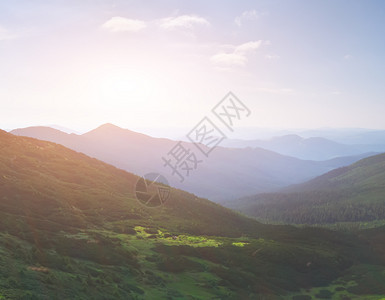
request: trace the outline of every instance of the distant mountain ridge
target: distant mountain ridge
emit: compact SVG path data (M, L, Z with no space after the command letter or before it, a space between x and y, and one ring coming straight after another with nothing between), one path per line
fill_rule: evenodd
M363 159L349 166L336 169L307 182L282 189L280 193L259 194L232 202L228 206L265 221L307 224L329 224L339 222L364 222L385 221L385 153Z
M164 174L168 179L171 185L219 202L226 200L233 199L261 192L273 191L288 185L302 182L339 167L347 165L369 155L365 154L357 156L338 158L327 161L308 161L278 154L274 152L260 148L250 149L234 149L218 147L198 166L182 184L177 176L171 176L171 170L165 167L161 158L166 155L174 147L177 142L169 139L155 138L110 124L106 124L82 135L67 134L55 129L43 127L34 127L12 130L12 134L37 138L61 144L69 148L86 154L128 171L142 176L149 172L158 172ZM186 142L182 144L194 150L195 146Z
M296 157L301 159L318 160L326 160L338 157L360 155L360 154L372 152L373 154L383 152L385 152L385 143L382 145L350 145L338 143L328 139L320 137L316 137L304 138L295 134L291 134L289 135L279 136L266 140L225 140L223 145L229 147L241 148L248 147L259 147L285 155Z

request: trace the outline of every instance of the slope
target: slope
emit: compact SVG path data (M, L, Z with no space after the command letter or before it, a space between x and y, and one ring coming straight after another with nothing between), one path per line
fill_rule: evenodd
M284 189L279 193L263 194L257 195L240 200L237 205L240 210L250 215L263 219L277 222L319 224L327 224L339 222L374 222L381 223L385 218L385 153L364 159L349 166L337 169L302 184L294 185Z

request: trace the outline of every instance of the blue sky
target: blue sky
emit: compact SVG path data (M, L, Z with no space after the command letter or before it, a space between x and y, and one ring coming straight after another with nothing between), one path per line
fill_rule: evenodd
M230 89L248 105L253 114L241 126L277 128L355 127L385 129L385 83L385 1L137 1L0 1L0 128L13 128L33 125L56 124L80 130L89 129L108 122L132 129L168 127L187 128L194 126Z

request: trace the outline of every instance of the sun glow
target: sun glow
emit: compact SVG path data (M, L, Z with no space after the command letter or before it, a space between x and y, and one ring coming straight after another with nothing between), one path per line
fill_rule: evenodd
M142 71L137 69L127 68L121 68L117 69L114 69L106 73L106 75L102 76L100 86L103 98L116 103L124 103L137 104L150 99L154 92L156 86L156 82L151 74Z

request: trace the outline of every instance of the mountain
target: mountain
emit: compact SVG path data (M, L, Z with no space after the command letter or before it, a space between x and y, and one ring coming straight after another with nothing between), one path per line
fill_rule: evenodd
M196 194L214 201L220 202L262 192L273 191L288 185L302 182L339 167L348 165L370 154L364 154L357 156L346 157L325 161L308 161L278 154L261 148L247 149L239 149L216 147L206 159L192 143L183 142L182 145L194 152L201 161L197 166L196 170L192 170L182 183L177 175L172 176L172 169L164 164L162 157L167 158L167 154L174 148L177 142L172 140L152 137L115 126L111 124L106 124L82 135L68 134L51 128L41 127L34 127L12 130L12 134L32 137L57 143L96 158L120 168L139 175L143 175L150 172L158 172L164 174L171 185Z
M305 183L291 186L284 189L279 193L261 194L245 198L229 204L231 208L236 208L249 215L262 219L275 222L306 224L331 224L339 222L369 222L382 224L385 220L385 153L361 160L347 167L340 168L327 173Z
M250 147L258 147L273 151L285 155L307 160L318 160L316 161L326 160L338 157L359 155L361 154L368 153L377 154L373 152L385 152L385 145L347 145L335 142L326 138L316 137L304 138L298 135L292 134L290 135L280 136L267 140L225 140L223 145L227 147L241 148Z
M75 225L82 227L84 219L90 218L95 223L108 221L107 216L116 220L124 219L131 216L135 218L146 218L149 214L149 210L144 208L135 198L135 193L134 189L139 177L77 152L56 144L29 138L18 137L1 131L2 166L1 181L2 213L26 214L33 217L36 208L41 216L43 207L44 216L51 222ZM222 207L207 200L199 199L195 196L178 190L173 190L171 197L164 207L166 214L171 217L180 220L179 226L188 232L199 231L201 227L208 233L211 226L215 235L220 235L220 228L227 225L220 220L228 220L231 214L235 218L233 224L229 224L225 231L229 233L234 229L247 231L247 224L252 224L250 220L241 217ZM192 225L189 220L194 219L198 213L200 217L200 223ZM154 211L152 220L147 222L159 222ZM212 217L221 223L218 227L211 221ZM19 206L11 204L18 198ZM197 209L192 208L196 203L200 203ZM203 221L207 219L209 223Z
M303 130L297 132L300 136L307 137L312 137L317 136L321 137L335 141L339 143L350 145L384 145L385 135L385 130L366 129L360 128L350 128L342 129L333 128L329 129Z
M0 297L4 299L253 299L309 299L309 295L318 293L334 295L362 296L385 294L383 285L385 257L382 246L385 229L351 234L315 228L264 225L211 202L180 190L170 189L170 198L160 207L146 207L134 198L134 187L139 177L57 144L25 137L20 137L0 131ZM343 291L334 288L346 286Z
M70 134L72 133L79 134L79 132L70 128L64 127L59 125L51 124L52 125L47 125L47 127L48 127L59 130L66 133Z

